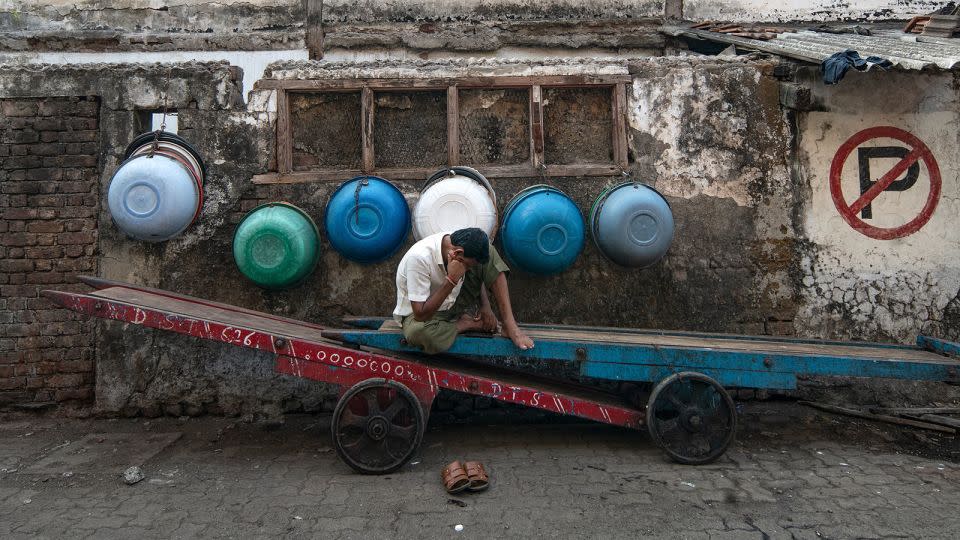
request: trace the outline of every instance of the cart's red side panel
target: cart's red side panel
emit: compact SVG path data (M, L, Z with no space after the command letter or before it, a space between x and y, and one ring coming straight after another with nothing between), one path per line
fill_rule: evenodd
M242 313L219 312L220 320L206 319L194 313L210 308L200 301L193 302L191 298L155 295L154 300L140 291L141 303L136 305L100 296L44 290L44 295L67 308L99 317L270 352L278 355L277 368L280 372L325 382L338 383L376 377L397 381L425 394L435 394L440 387L448 389L625 427L640 428L644 422L644 412L620 405L611 399L583 398L574 390L567 392L549 391L524 384L510 374L495 378L429 366L417 362L354 349L321 339L303 339L304 328L289 324L290 333L285 333L281 324L271 324L271 331L264 331L246 324ZM343 370L354 372L348 376Z

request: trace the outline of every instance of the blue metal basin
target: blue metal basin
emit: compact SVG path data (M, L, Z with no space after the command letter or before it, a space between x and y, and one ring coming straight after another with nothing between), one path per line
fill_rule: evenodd
M202 193L194 175L182 162L169 156L158 154L151 157L141 155L130 158L123 162L112 177L108 191L108 207L114 222L127 235L138 240L157 242L168 240L178 235L190 225L198 214L202 199Z
M332 195L326 209L325 223L328 237L333 247L346 258L359 263L374 263L390 258L403 243L410 228L410 211L404 196L395 186L385 179L373 176L360 176L345 182Z
M544 185L536 185L527 188L516 195L506 208L501 231L501 239L504 255L512 266L529 273L545 275L556 274L568 268L576 259L583 247L585 234L582 214L572 200L558 189Z
M621 266L639 268L649 267L663 257L671 245L674 233L674 220L669 204L663 196L654 189L642 183L628 182L605 190L596 200L590 213L591 234L596 245L605 256Z

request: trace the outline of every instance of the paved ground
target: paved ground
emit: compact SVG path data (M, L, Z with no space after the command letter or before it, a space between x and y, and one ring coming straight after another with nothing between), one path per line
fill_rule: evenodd
M613 538L865 538L898 537L956 538L960 529L960 464L935 457L956 451L956 439L809 412L791 403L756 403L744 407L742 433L735 447L716 464L696 468L668 463L644 434L592 424L487 425L479 421L464 425L431 425L419 456L401 471L381 478L352 474L329 447L325 417L292 416L280 427L215 418L179 420L52 420L29 416L0 416L0 538L53 537L90 538L295 537L394 538L592 537ZM491 472L493 485L487 493L450 497L441 488L438 471L453 458L481 459ZM121 480L121 471L140 460L147 479L129 487Z

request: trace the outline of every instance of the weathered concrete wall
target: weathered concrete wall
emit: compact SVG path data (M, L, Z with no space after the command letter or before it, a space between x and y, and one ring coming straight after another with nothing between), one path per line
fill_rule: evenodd
M960 121L960 100L956 75L889 72L850 73L839 85L826 87L813 68L799 73L801 83L811 88L815 110L800 113L798 123L801 177L807 194L803 197L803 229L809 248L803 259L803 308L798 318L798 331L805 334L862 339L908 341L921 332L957 338L960 331L960 241L955 217L960 213L960 141L957 126ZM918 160L913 173L909 170L897 175L897 184L879 194L863 211L853 213L857 224L873 228L875 236L891 231L900 236L885 240L859 232L843 218L833 195L837 192L848 207L863 195L861 174L875 182L905 157L916 144L887 136L874 137L859 143L844 162L837 189L831 189L831 167L842 145L860 131L886 125L909 133L929 150L929 160ZM860 157L866 148L886 147L887 157ZM895 232L913 221L917 226ZM931 193L931 188L939 184L940 194Z
M222 0L215 2L140 0L109 1L105 0L0 0L0 49L7 50L122 50L285 49L303 46L306 13L304 0Z
M781 0L777 2L771 2L759 0L683 0L683 18L690 20L755 21L781 22L800 21L857 21L902 20L934 11L949 3L945 1L921 0L863 0L855 2L839 2L832 0Z

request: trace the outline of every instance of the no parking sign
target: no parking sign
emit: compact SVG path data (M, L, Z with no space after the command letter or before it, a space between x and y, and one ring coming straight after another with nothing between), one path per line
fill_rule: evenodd
M889 126L879 126L860 131L852 136L838 148L831 164L829 181L832 198L837 209L846 222L857 231L869 237L882 240L896 239L912 234L921 228L929 221L939 201L942 183L939 167L930 149L919 138L904 130ZM872 204L883 192L919 189L928 182L920 182L920 162L924 163L929 181L929 191L924 206L916 217L900 225L887 228L868 224L863 220L873 218ZM854 149L858 150L860 189L859 197L849 203L845 200L841 185L841 179L844 166ZM875 181L870 168L871 158L899 158L898 162ZM866 142L879 138L896 140L899 144L891 146L860 146Z

